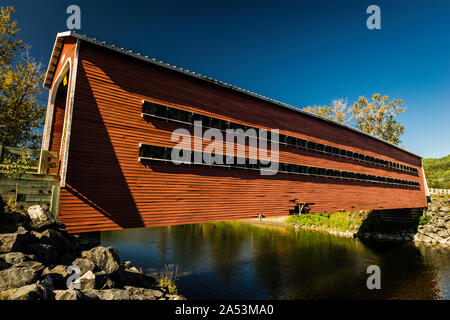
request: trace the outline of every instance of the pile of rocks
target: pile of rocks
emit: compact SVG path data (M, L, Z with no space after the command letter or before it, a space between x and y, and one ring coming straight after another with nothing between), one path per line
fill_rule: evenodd
M429 207L426 213L430 220L427 224L419 226L417 234L414 235L414 241L430 243L450 244L450 198L445 196L433 196L431 205Z
M117 248L99 246L92 248L83 248L77 238L67 233L65 226L54 219L47 208L39 205L28 208L28 213L10 212L1 214L2 230L8 230L8 233L0 233L0 300L135 300L182 300L182 296L170 294L164 289L158 287L155 279L146 275L139 271L129 263L121 264ZM5 229L5 220L9 224Z

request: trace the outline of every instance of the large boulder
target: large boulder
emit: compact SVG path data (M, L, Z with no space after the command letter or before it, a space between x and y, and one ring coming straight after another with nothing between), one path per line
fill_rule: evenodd
M110 275L109 275L104 271L94 272L96 282L95 284L95 288L98 289L102 290L103 289L110 289L115 287L115 281L111 279Z
M121 268L118 273L120 281L121 286L130 286L144 288L151 289L155 288L157 284L156 280L152 277L146 275L129 269L123 269Z
M35 259L36 258L32 255L27 255L23 253L19 252L8 252L10 253L0 254L0 259L1 259L7 263L12 264L10 265L21 263L27 261L31 261Z
M46 267L42 273L43 277L44 276L48 274L58 274L62 276L63 277L67 277L67 266L62 265L58 265L52 268Z
M96 278L93 272L91 271L87 271L84 275L83 274L79 280L81 289L81 290L85 290L94 289L95 287L96 282Z
M34 255L38 261L40 261L47 265L52 264L57 264L61 262L61 258L65 257L57 250L57 249L54 245L38 243L33 243L23 247L23 252Z
M14 251L20 251L22 248L33 240L29 233L25 232L23 228L20 228L17 232L13 233L6 233L0 234L0 253L6 253Z
M125 286L124 289L128 291L131 300L156 300L157 298L154 293L157 291L155 290L142 288L138 288L130 286ZM161 298L162 294L159 290L157 294L159 298L160 296Z
M54 290L55 296L55 300L80 300L82 299L82 295L78 290L72 289L68 289L66 290Z
M108 289L106 290L97 290L96 292L96 296L101 300L130 300L130 295L128 291L123 289Z
M50 244L55 246L66 250L71 250L69 251L76 249L76 243L72 241L69 240L66 236L66 234L54 229L47 229L40 233L35 231L33 231L33 235L37 238L40 243L46 244Z
M67 289L67 279L68 275L67 270L67 266L62 265L58 265L53 268L45 268L42 273L41 278L44 278L43 282L47 282L49 287L53 287L55 289Z
M27 285L17 288L5 290L0 292L0 300L39 300L43 299L43 288L39 284L33 283L34 284Z
M72 265L78 266L80 270L82 275L89 271L94 271L95 266L93 262L87 259L80 258L76 258L72 263Z
M64 228L64 224L60 223L54 218L47 205L34 205L29 207L27 212L29 217L31 221L30 224L31 228L38 231L42 231L51 228Z
M41 263L34 261L27 261L19 264L14 265L7 269L0 271L0 288L3 289L17 288L34 283L38 280L40 274L44 267Z
M8 263L7 262L0 258L0 271L3 270L7 269L12 265Z
M110 247L106 248L101 246L99 246L90 250L84 254L84 257L93 262L95 266L101 270L105 271L107 274L111 274L115 272L119 269L120 264L120 260L119 255L117 249Z

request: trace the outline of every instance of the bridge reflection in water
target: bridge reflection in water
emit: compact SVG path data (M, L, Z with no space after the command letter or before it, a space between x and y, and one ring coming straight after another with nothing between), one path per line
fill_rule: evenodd
M156 276L165 264L177 264L181 273L177 282L180 292L191 299L449 299L450 277L450 257L445 249L440 249L418 246L413 243L396 243L372 244L315 231L255 226L240 222L221 222L145 229L133 229L103 232L101 236L102 245L115 245L119 250L122 260L131 260L133 264L144 268L145 272ZM374 264L381 267L381 290L368 290L366 286L366 267Z

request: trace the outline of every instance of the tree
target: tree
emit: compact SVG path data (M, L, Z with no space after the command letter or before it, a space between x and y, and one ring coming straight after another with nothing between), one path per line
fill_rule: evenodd
M404 101L397 99L389 100L389 96L382 96L379 94L373 94L371 102L363 96L359 97L358 101L349 107L346 100L340 99L334 100L332 106L316 106L303 108L304 110L341 123L353 126L367 133L371 134L396 145L400 143L400 138L404 132L404 127L397 119L398 115L407 109L402 106Z
M350 110L355 126L359 129L396 145L400 143L400 138L404 131L404 126L398 122L397 117L400 113L405 111L407 109L401 105L403 105L403 100L395 99L389 102L389 96L382 96L379 94L374 94L372 97L372 101L369 102L367 98L361 96L358 101L354 103Z
M0 20L0 144L12 146L24 146L35 148L39 145L41 138L38 130L42 125L45 107L38 104L38 96L41 94L40 87L44 76L41 64L36 63L28 54L29 47L20 40L16 40L16 35L21 31L17 27L17 23L11 20L11 16L15 11L13 7L1 7Z
M322 117L330 119L343 124L348 124L350 121L348 109L347 101L343 99L338 99L333 101L331 106L324 105L324 106L317 105L305 107L304 110L318 115Z

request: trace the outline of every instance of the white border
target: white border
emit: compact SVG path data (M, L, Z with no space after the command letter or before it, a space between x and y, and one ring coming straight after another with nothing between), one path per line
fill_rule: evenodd
M57 90L54 88L59 87L59 85L63 79L63 77L68 70L72 70L72 63L71 58L68 58L64 66L60 71L53 86L49 94L46 121L44 132L44 138L43 145L42 149L48 151L51 133L51 126L53 118L55 101ZM67 90L66 103L66 108L69 96L69 90Z
M68 112L67 120L66 118L67 124L65 137L64 152L64 159L62 159L61 174L61 181L60 186L65 187L69 149L71 130L73 112L74 100L76 81L78 62L80 42L80 39L77 39L76 48L75 52L71 78L70 88L70 92L68 108L65 112Z

